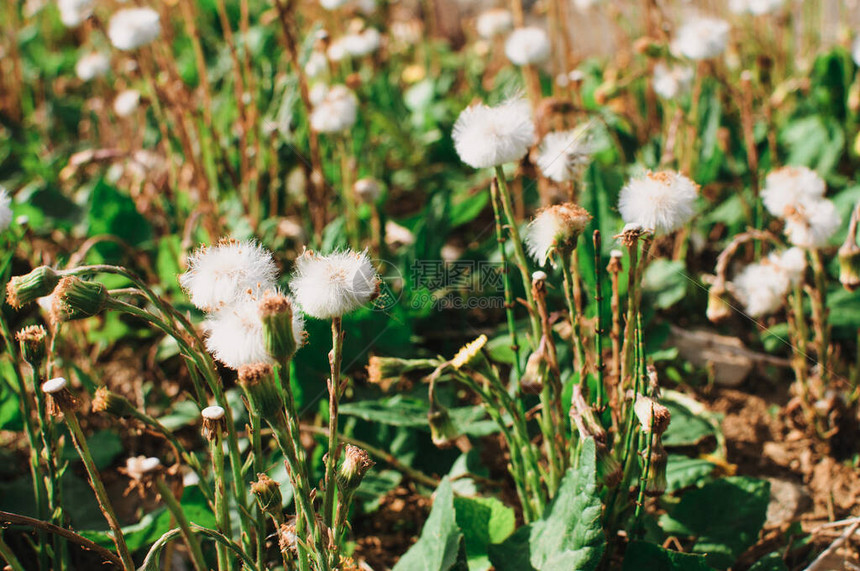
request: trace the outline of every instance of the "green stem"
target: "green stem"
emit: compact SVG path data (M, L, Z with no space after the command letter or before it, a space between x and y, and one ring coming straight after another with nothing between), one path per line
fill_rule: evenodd
M629 262L628 273L627 314L625 328L625 337L622 349L621 362L621 370L619 382L622 388L627 385L631 360L632 351L635 351L634 345L635 341L635 330L634 321L638 310L636 302L637 298L636 292L637 286L636 278L638 261L639 245L638 240L628 247Z
M342 321L341 317L334 317L332 321L332 341L333 347L329 357L331 372L331 376L329 384L329 427L328 450L325 465L325 488L323 518L325 525L331 527L333 523L333 513L336 488L335 473L337 449L338 413L339 404L342 349L343 340Z
M496 166L495 171L500 193L499 193L504 213L508 223L508 227L514 247L516 262L521 274L531 321L532 341L532 349L536 348L540 338L540 326L531 289L531 277L528 268L528 261L522 243L512 205L512 201L503 170L501 166Z
M575 284L574 277L571 271L572 257L572 249L560 254L563 278L565 299L567 303L571 327L571 339L574 351L572 353L574 357L573 366L579 377L579 382L585 385L587 365L584 345L581 332L581 316L578 308L575 302L574 291Z
M502 267L505 301L505 307L508 330L511 341L511 348L514 354L514 364L518 393L522 374L522 366L520 360L519 347L516 332L513 295L508 268L505 240L498 203L499 198L498 179L494 179L491 185L491 198L494 214L496 236Z
M90 484L95 494L102 512L112 532L113 539L125 571L135 571L135 567L121 528L91 455L84 435L77 418L75 411L70 407L64 407L63 412L65 421L70 430L74 445L85 466L89 479Z
M219 429L210 441L210 452L215 484L215 510L216 524L220 532L229 538L231 533L231 527L226 496L226 479L224 471L224 460L223 437ZM227 571L231 569L227 548L220 544L216 544L216 551L219 571Z
M810 252L812 263L815 286L811 297L813 309L813 320L818 351L820 377L825 389L828 385L830 377L829 362L830 329L827 321L826 297L827 277L820 251L813 248Z
M599 230L595 230L593 234L594 256L595 286L595 300L597 307L597 328L595 332L596 374L597 395L596 396L596 408L598 412L603 412L606 402L606 390L604 382L604 372L605 366L603 356L602 336L604 335L603 310L602 270L601 263L601 235Z
M250 428L253 453L253 458L254 474L260 474L264 472L263 451L261 433L261 425L259 417L254 414L250 414L251 427ZM256 508L256 547L257 563L258 569L264 569L265 557L265 532L266 524L265 513L259 505Z
M0 557L2 557L13 571L24 571L24 568L19 561L11 549L2 537L2 533L0 533Z
M191 561L196 571L205 571L208 569L198 540L191 532L190 524L181 506L166 483L161 475L155 477L155 486L165 503L168 509L175 519L180 529L181 534L189 550Z

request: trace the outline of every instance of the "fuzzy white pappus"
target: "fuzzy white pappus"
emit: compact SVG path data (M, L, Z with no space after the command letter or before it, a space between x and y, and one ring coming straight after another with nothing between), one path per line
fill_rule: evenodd
M452 135L457 153L463 162L475 168L493 167L520 160L525 155L534 141L535 131L529 102L522 98L513 98L493 108L479 103L468 107L461 112L454 125Z
M802 282L806 268L806 253L801 248L793 247L783 251L770 253L767 258L768 262L786 274L793 286Z
M195 306L205 311L215 311L244 299L251 295L258 295L267 290L274 289L277 275L277 268L270 252L253 241L222 240L214 246L202 247L188 258L188 269L179 279L181 285Z
M136 49L150 43L159 37L161 30L159 14L151 8L141 7L143 8L128 8L120 10L111 17L108 27L108 36L112 44L118 49L126 51Z
M658 62L654 68L654 73L652 81L653 87L658 96L664 99L673 100L687 93L693 81L695 72L693 68L689 66L677 64L669 66L662 62Z
M301 310L308 315L320 319L328 319L340 317L355 310L371 301L378 295L380 283L376 270L366 252L344 251L321 255L307 249L296 261L295 272L290 283L290 288Z
M621 190L618 206L622 218L626 224L636 224L653 233L669 233L686 224L695 214L695 204L698 193L698 185L685 176L673 171L663 171L655 173L648 172L645 176L633 179Z
M540 265L545 265L548 259L555 265L552 254L564 248L572 248L592 217L586 210L572 203L565 203L544 208L537 214L528 227L525 238L526 247L529 253Z
M320 0L320 5L325 9L331 11L335 10L347 4L348 0Z
M683 24L679 29L671 46L673 53L695 60L709 59L719 56L726 48L728 41L730 26L725 20L714 18L698 17Z
M236 370L243 366L258 363L272 363L273 360L266 350L263 332L263 325L259 312L259 299L250 296L244 300L236 302L209 315L204 322L205 340L206 347L213 357L226 366Z
M141 480L148 474L160 468L161 464L160 460L156 457L147 457L140 455L142 456L131 457L126 460L125 472L127 476L133 480Z
M325 53L316 50L311 52L304 66L305 75L310 79L317 79L323 76L328 71L329 65Z
M117 95L114 100L113 109L117 116L125 118L130 116L138 109L140 101L140 93L136 90L128 89L130 90L124 90Z
M342 48L345 53L355 58L364 57L378 50L381 44L381 34L376 28L368 28L362 31L348 34L336 41L342 44Z
M485 39L491 39L497 36L502 35L513 29L513 17L509 10L498 8L483 11L478 17L476 21L476 29L479 35Z
M590 124L583 124L571 130L560 132L552 132L545 135L539 146L536 162L544 176L559 183L574 179L589 163L594 150L590 134Z
M10 227L13 217L13 213L11 207L12 200L10 195L4 188L0 187L0 232L3 232Z
M82 81L86 82L105 75L110 71L110 60L105 54L98 52L91 52L81 57L77 62L75 68L77 77Z
M770 172L767 176L761 194L764 205L771 214L778 217L784 217L802 201L815 200L823 198L826 191L825 181L814 171L806 167L800 166L786 166Z
M784 232L791 243L801 248L814 249L826 246L830 238L834 235L841 225L841 218L833 202L825 198L818 199L803 199L787 209L785 216L785 225Z
M512 63L519 66L530 65L538 65L547 61L551 53L551 47L549 36L542 28L534 27L516 28L509 36L505 44L505 54Z
M69 28L74 28L78 26L92 14L94 0L57 0L57 4L60 14L60 18L63 25Z
M744 14L763 15L775 12L784 6L784 0L729 0L729 10L736 14Z
M858 36L852 44L852 48L851 52L852 58L856 65L860 67L860 36Z
M763 262L748 265L743 270L732 282L736 296L744 306L746 312L750 317L757 318L773 313L781 308L791 285L791 276L778 265L766 258Z
M332 133L344 131L352 127L357 119L358 101L354 93L345 86L338 84L328 89L319 103L315 105L310 117L310 124L315 131L323 133Z

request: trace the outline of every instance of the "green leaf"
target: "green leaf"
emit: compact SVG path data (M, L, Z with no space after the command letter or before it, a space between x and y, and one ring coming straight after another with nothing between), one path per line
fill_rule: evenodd
M685 297L689 280L686 276L686 269L683 262L658 259L651 263L646 269L643 281L643 290L654 297L653 303L657 308L666 309L672 306Z
M498 571L550 571L560 569L575 569L579 571L587 571L598 567L603 554L605 539L602 526L602 505L597 488L596 465L596 449L593 439L588 439L584 443L578 466L570 468L562 480L557 496L547 508L542 519L520 529L500 545L490 547L490 560Z
M489 190L484 190L471 195L467 195L460 199L454 199L451 204L449 214L449 224L452 229L472 221L480 214L487 205L489 200Z
M353 416L371 422L418 429L429 431L429 427L427 418L429 411L429 404L422 400L412 399L399 395L374 401L367 400L341 404L340 413L347 416ZM499 427L492 421L487 419L483 407L479 406L449 408L451 419L460 433L478 437L489 435L497 431Z
M716 466L713 462L699 458L691 458L677 454L669 454L666 473L667 484L666 493L673 493L677 491L700 483L710 478Z
M774 552L765 556L748 569L751 571L788 571L789 567L785 563L779 553Z
M18 431L23 429L23 418L20 411L19 404L19 399L16 393L4 383L0 388L0 395L2 395L2 399L0 399L0 430ZM11 365L4 361L2 370L5 378L11 382L11 375L16 374L11 371Z
M423 528L419 539L394 566L394 571L467 571L465 544L464 536L457 524L450 479L444 478L436 491L432 510Z
M684 494L678 505L659 519L665 533L693 536L697 538L693 548L693 552L706 554L708 563L716 568L725 569L732 565L739 555L757 540L758 534L764 524L770 495L768 482L748 477L731 477L714 481Z
M626 548L622 571L712 571L711 567L706 564L704 556L681 553L663 548L655 544L642 541L634 541Z
M106 234L116 236L128 244L135 246L151 238L152 230L148 221L137 210L133 200L102 180L98 180L90 196L90 207L87 220L88 224L87 235L91 237ZM95 249L103 256L109 259L120 257L121 249L117 244L109 243L97 244Z
M515 531L515 514L513 509L494 498L486 498L478 497L474 498L456 497L454 501L457 523L464 535L470 570L474 571L478 569L487 569L490 564L488 557L488 548L490 544L501 543Z
M663 436L663 445L668 446L695 446L704 439L715 435L715 430L712 424L706 420L698 416L688 408L678 402L664 399L660 402L667 407L671 414L671 420L669 426Z
M101 430L91 435L87 440L87 444L97 469L101 470L110 466L113 461L124 449L120 438L118 434L111 430ZM79 457L76 449L71 447L64 448L62 458L65 460L77 460Z

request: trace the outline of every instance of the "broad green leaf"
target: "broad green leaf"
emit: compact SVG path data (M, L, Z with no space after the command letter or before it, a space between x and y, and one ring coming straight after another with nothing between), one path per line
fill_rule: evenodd
M653 296L653 303L657 308L666 309L683 299L686 293L689 280L686 275L686 269L683 262L658 259L649 264L646 269L643 281L643 288L645 292Z
M452 201L449 213L449 222L451 229L461 225L472 221L482 212L489 202L489 189L477 192L471 195L467 195L460 199Z
M0 388L0 394L2 394L2 399L0 399L0 430L18 431L23 429L23 418L20 411L19 404L19 399L16 393L9 388L5 383ZM11 382L12 377L11 366L4 362L2 369L6 379Z
M374 401L365 400L341 405L339 412L343 415L356 417L367 421L389 425L421 429L425 431L429 431L427 416L429 412L429 404L421 400L396 395L391 397ZM448 409L452 420L460 433L478 437L489 435L497 431L497 427L493 421L487 419L487 415L481 406L473 406Z
M87 440L87 444L90 450L93 460L97 468L101 470L109 466L118 455L123 452L122 442L118 434L111 430L101 430L91 435ZM76 448L68 447L63 449L63 460L78 460L79 458Z
M436 491L431 512L423 528L419 539L394 566L394 571L468 571L468 566L466 560L465 539L457 524L452 491L450 480L444 478Z
M457 523L464 535L469 564L471 571L482 570L489 568L488 549L489 545L500 543L512 534L515 528L515 514L513 509L494 498L486 498L478 497L474 498L456 497L454 501Z
M190 400L185 400L177 402L169 413L158 418L159 422L165 426L168 430L175 430L182 427L196 423L200 417L200 411L197 404Z
M642 541L635 541L627 546L621 571L712 571L711 567L706 564L704 556L700 555L687 554L665 549L655 544Z
M111 235L118 237L126 243L133 246L139 245L151 237L152 230L148 222L138 211L132 199L101 179L94 187L90 197L90 208L88 214L88 236ZM107 259L119 258L123 251L117 244L109 243L101 243L94 248Z
M547 508L542 519L521 528L504 542L490 548L490 559L498 571L551 571L561 569L592 570L599 565L606 544L602 526L602 506L597 487L595 442L588 438L584 443L577 467L569 469L562 481L557 496Z
M665 533L697 537L692 551L705 554L710 565L722 569L728 568L744 550L755 542L764 523L770 494L768 482L749 477L731 477L714 481L684 494L679 503L659 520Z
M704 439L715 435L715 429L711 423L695 414L680 403L665 399L660 402L667 407L671 414L671 420L669 426L663 436L663 445L668 446L695 446Z
M669 454L666 472L667 485L666 492L673 493L677 491L700 483L710 478L716 466L713 462L699 458L691 458L678 454Z

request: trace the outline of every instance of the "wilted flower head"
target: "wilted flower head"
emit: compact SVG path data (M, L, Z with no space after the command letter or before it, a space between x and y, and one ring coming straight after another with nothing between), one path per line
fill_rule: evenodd
M333 133L347 130L353 126L357 117L358 101L354 93L344 85L335 85L326 91L324 96L315 104L310 116L310 124L315 131L323 133Z
M755 15L762 15L771 13L780 9L784 5L784 0L729 0L729 8L733 13L740 14L749 13Z
M542 28L534 27L518 28L511 33L505 44L505 54L512 63L519 66L528 65L538 65L547 61L551 53L551 45L548 35Z
M127 459L125 469L126 475L133 480L141 481L161 467L161 461L156 457L146 457L141 455L136 457L131 457Z
M641 225L644 229L656 233L669 233L686 224L695 214L695 203L698 192L698 185L685 176L673 171L662 171L655 173L648 172L645 176L631 180L621 191L618 205L620 213L625 223Z
M478 17L476 23L476 28L479 35L485 39L490 39L503 34L509 31L513 28L513 17L509 10L498 8L483 11Z
M57 4L60 14L60 18L63 25L70 28L73 28L78 26L91 15L94 0L57 0Z
M244 365L272 362L272 358L266 350L262 321L259 310L259 301L249 296L246 300L236 302L208 316L204 324L206 335L205 342L207 350L219 361L229 367L237 370Z
M205 311L213 311L247 297L250 294L257 295L267 290L274 289L277 272L277 268L270 252L253 241L240 241L225 239L210 247L203 246L188 258L188 270L178 279L194 305Z
M307 249L296 261L296 270L289 285L302 311L315 318L326 319L340 317L359 308L375 298L378 294L380 282L376 270L366 252L357 252L350 250L321 255Z
M534 140L535 131L531 116L531 109L527 100L520 98L513 98L493 108L480 103L468 107L461 112L454 126L452 135L457 153L463 162L475 168L493 167L520 160L527 152Z
M564 203L542 209L535 217L529 225L525 238L526 246L531 256L543 266L553 253L575 248L577 240L584 230L591 218L590 214L580 206L570 203Z
M670 422L671 415L669 409L651 398L641 395L637 395L634 405L634 411L640 423L642 431L648 433L653 432L656 436L664 433Z
M463 367L473 363L482 356L481 351L488 341L487 336L482 334L476 339L468 343L462 347L450 362L452 367L459 370Z
M770 172L767 176L761 194L764 205L771 214L778 217L783 217L801 201L823 199L826 189L825 181L814 171L804 166L786 166Z
M5 188L0 187L0 232L5 231L11 224L13 217L13 213L11 207L12 198L11 197Z
M110 63L109 59L105 54L98 52L91 52L81 57L77 62L75 68L76 74L80 80L86 82L105 75L110 71Z
M725 50L728 40L730 25L723 19L700 17L689 21L680 27L672 44L672 51L678 54L693 60L700 60L713 58L719 55Z
M149 7L121 9L111 17L108 27L108 36L112 44L118 49L126 51L136 49L150 43L159 37L161 31L159 14Z
M129 117L138 109L140 100L140 93L136 90L129 89L119 93L114 100L113 109L117 116L122 117Z
M662 62L658 62L654 68L653 87L658 96L664 99L673 100L688 92L694 78L694 68L684 65L676 64L669 66Z
M540 144L536 163L545 177L560 183L574 179L589 162L594 151L589 131L590 125L586 123L568 131L547 133Z

